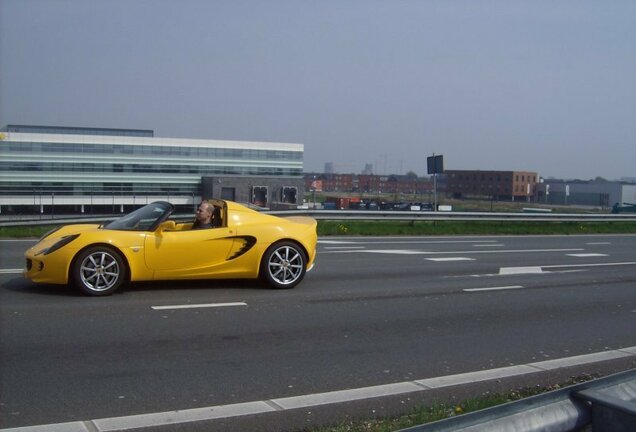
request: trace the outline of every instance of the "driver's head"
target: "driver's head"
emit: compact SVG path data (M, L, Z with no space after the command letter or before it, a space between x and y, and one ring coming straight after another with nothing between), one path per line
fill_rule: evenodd
M213 205L207 201L202 201L198 208L196 212L196 219L201 223L211 223L213 215Z

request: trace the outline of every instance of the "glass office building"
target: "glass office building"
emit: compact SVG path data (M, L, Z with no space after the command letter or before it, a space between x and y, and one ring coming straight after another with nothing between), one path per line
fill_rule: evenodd
M85 128L9 125L0 130L0 209L2 213L47 212L48 206L63 212L85 211L116 206L123 211L125 207L138 205L160 199L168 200L179 205L190 205L199 201L202 195L202 183L204 178L242 179L249 178L261 179L249 183L262 184L268 179L283 179L284 184L295 184L297 179L302 182L304 145L281 143L227 141L154 137L153 130Z

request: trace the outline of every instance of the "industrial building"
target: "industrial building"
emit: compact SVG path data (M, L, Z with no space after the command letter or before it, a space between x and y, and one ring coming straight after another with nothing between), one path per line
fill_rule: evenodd
M610 181L599 181L559 180L547 179L537 185L537 202L554 205L574 205L598 207L605 209L611 208L616 205L636 204L636 184L624 182Z
M304 145L300 144L211 140L155 137L153 130L9 125L0 129L0 211L4 214L55 213L97 213L126 212L133 208L157 200L166 200L191 212L202 198L222 198L268 207L280 205L294 206L302 201L304 191L303 170Z

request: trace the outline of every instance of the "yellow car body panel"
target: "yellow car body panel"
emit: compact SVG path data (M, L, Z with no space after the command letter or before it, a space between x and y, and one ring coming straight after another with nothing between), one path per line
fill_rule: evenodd
M315 219L307 217L282 218L257 212L239 204L221 200L210 200L217 209L217 228L191 230L192 223L179 223L173 220L159 220L151 227L141 229L126 219L135 213L124 216L119 223L122 229L109 229L111 225L81 224L64 226L44 238L25 252L27 267L24 272L25 277L36 283L66 284L70 282L75 260L83 251L96 246L109 248L123 256L128 280L133 281L199 279L258 278L263 257L271 245L280 242L291 242L300 246L305 256L305 266L308 271L315 263L317 237ZM48 249L68 241L68 243L52 251Z

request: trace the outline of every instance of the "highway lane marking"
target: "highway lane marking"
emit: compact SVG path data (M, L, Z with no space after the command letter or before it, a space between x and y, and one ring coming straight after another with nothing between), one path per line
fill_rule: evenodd
M231 307L243 306L247 306L247 303L241 302L231 302L229 303L218 303L202 304L180 305L153 306L150 307L154 310L164 310L183 309L206 308Z
M426 260L437 262L445 262L464 261L472 261L476 260L474 258L460 257L449 257L445 258L426 258Z
M507 276L513 275L536 274L563 273L578 272L588 271L586 270L564 270L552 272L543 270L546 269L573 268L598 267L617 266L632 265L636 265L636 262L619 262L617 263L600 263L578 264L547 265L528 267L501 267L498 274L474 274L467 276L477 278L484 277ZM462 276L452 276L455 277L464 277Z
M583 251L586 249L578 248L569 248L567 249L538 249L516 250L483 250L461 251L430 251L401 249L375 249L353 250L348 250L326 251L322 253L356 253L397 254L414 255L418 254L427 255L434 255L461 254L465 255L480 254L490 254L513 253L526 253L549 252L570 252Z
M504 245L502 244L474 244L473 247L504 247Z
M180 425L184 427L189 423L231 418L276 412L283 412L296 409L324 406L330 404L351 402L386 396L394 396L416 392L422 392L454 386L521 376L556 370L567 367L582 366L605 361L636 357L636 346L581 355L477 371L380 385L279 398L189 409L141 414L89 420L1 429L0 432L40 432L51 431L64 432L119 431L141 428L148 428L172 425Z
M23 271L23 269L0 269L0 274L21 274Z
M353 240L349 241L327 240L318 240L318 243L329 244L363 244L367 245L374 244L453 244L476 243L483 244L496 243L499 241L493 240L432 240L410 241L371 241L359 240L355 241Z
M547 268L560 268L583 267L596 267L615 266L632 265L636 265L636 262L618 262L616 263L600 263L578 264L574 264L552 265L545 265L540 267Z
M606 254L594 253L581 253L579 254L566 254L567 256L578 257L599 257L610 256Z
M386 254L410 255L425 254L431 254L435 252L412 250L388 249L384 250L361 250L341 251L344 252L361 252L365 253Z
M512 275L533 274L538 274L543 273L542 268L537 266L529 266L525 267L503 267L499 269L499 275Z
M590 245L609 245L612 243L610 242L588 242L585 244Z
M515 285L513 286L489 287L479 288L471 288L463 289L464 292L473 292L492 291L506 290L517 289L523 289L524 287L519 285Z
M327 246L323 248L326 250L341 250L348 249L346 250L357 249L363 249L366 247L364 246L333 246L329 247Z

